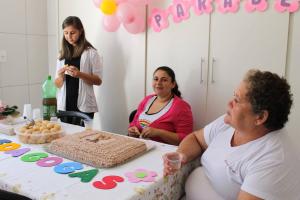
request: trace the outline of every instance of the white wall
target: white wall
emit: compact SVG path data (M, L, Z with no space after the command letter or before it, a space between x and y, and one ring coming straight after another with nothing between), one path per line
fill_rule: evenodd
M294 142L300 147L299 140L300 142L300 122L299 124L300 116L300 81L299 77L300 73L300 56L299 58L300 50L300 12L299 12L292 14L291 19L291 23L290 21L291 27L290 32L288 61L287 76L288 79L291 84L291 88L292 92L294 95L294 104L292 108L291 113L287 127L288 132L291 136L293 141Z
M55 77L56 61L58 54L60 42L58 36L59 31L58 22L58 0L47 0L47 19L48 39L48 66L49 74L53 77Z
M82 21L85 28L87 38L98 51L103 58L104 62L103 77L103 84L99 87L95 87L95 91L99 109L99 114L95 116L95 125L103 130L109 131L122 134L127 134L128 120L129 113L136 108L138 104L144 95L145 53L145 35L143 34L134 35L127 33L122 26L116 33L109 33L103 30L102 25L102 12L93 5L93 1L79 0L72 0L72 4L69 0L59 0L59 29L65 17L72 15L78 16ZM61 39L62 31L60 30L59 40Z
M0 63L0 98L6 103L10 105L16 105L20 107L19 110L22 111L23 103L31 103L33 107L41 107L41 85L48 73L48 47L47 42L48 38L47 31L47 4L46 0L0 0L0 50L4 50L7 55L7 61Z

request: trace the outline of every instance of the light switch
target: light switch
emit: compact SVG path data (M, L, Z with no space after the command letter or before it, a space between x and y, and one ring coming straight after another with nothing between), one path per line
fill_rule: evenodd
M0 63L8 62L7 61L7 52L4 50L0 50Z

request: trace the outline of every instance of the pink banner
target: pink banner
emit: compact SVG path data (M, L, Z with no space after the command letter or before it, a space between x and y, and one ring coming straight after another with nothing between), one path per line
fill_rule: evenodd
M215 10L224 14L228 13L232 14L238 12L238 11L242 5L247 13L259 12L264 12L269 8L273 8L280 13L287 12L293 13L299 10L300 0L242 0L244 1L238 0L174 0L166 9L158 8L153 8L150 12L150 16L147 20L149 25L155 32L159 32L169 27L169 16L171 16L175 24L189 19L190 15L190 10L192 9L196 15L209 14ZM104 29L109 32L114 32L118 30L121 24L130 33L137 34L145 31L145 6L150 4L152 0L93 0L94 5L105 14L104 15L102 24Z
M159 32L169 26L168 17L170 14L172 17L174 22L178 23L188 19L190 16L190 8L192 8L197 15L208 14L212 13L215 6L216 10L222 13L236 13L240 8L241 0L173 0L172 4L165 9L165 10L154 8L151 12L149 20L149 24L155 32ZM274 0L274 9L280 13L285 12L296 12L299 8L300 0ZM250 13L255 12L262 12L266 11L270 3L266 0L244 0L244 6L245 10Z

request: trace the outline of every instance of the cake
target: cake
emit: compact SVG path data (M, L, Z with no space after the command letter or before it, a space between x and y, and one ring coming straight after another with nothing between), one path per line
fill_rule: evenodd
M82 163L84 163L97 168L106 168L115 166L124 162L134 157L147 151L147 148L145 143L136 139L131 138L124 136L119 135L101 131L91 130L85 130L85 131L65 136L59 139L52 141L46 148L47 151L62 157Z

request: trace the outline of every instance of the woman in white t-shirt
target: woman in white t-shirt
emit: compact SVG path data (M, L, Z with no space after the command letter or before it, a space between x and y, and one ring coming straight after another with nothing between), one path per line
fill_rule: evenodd
M299 156L289 140L288 135L282 129L287 121L292 103L292 95L290 92L290 87L286 80L271 72L263 72L256 70L250 70L234 93L234 97L228 104L227 113L216 120L209 124L203 129L196 131L186 137L181 143L177 151L183 164L200 156L202 166L193 171L190 175L186 183L186 196L188 200L222 200L259 200L263 199L272 200L300 200L300 163ZM169 156L177 153L169 153L164 156L164 175L174 174L176 171L167 160Z

